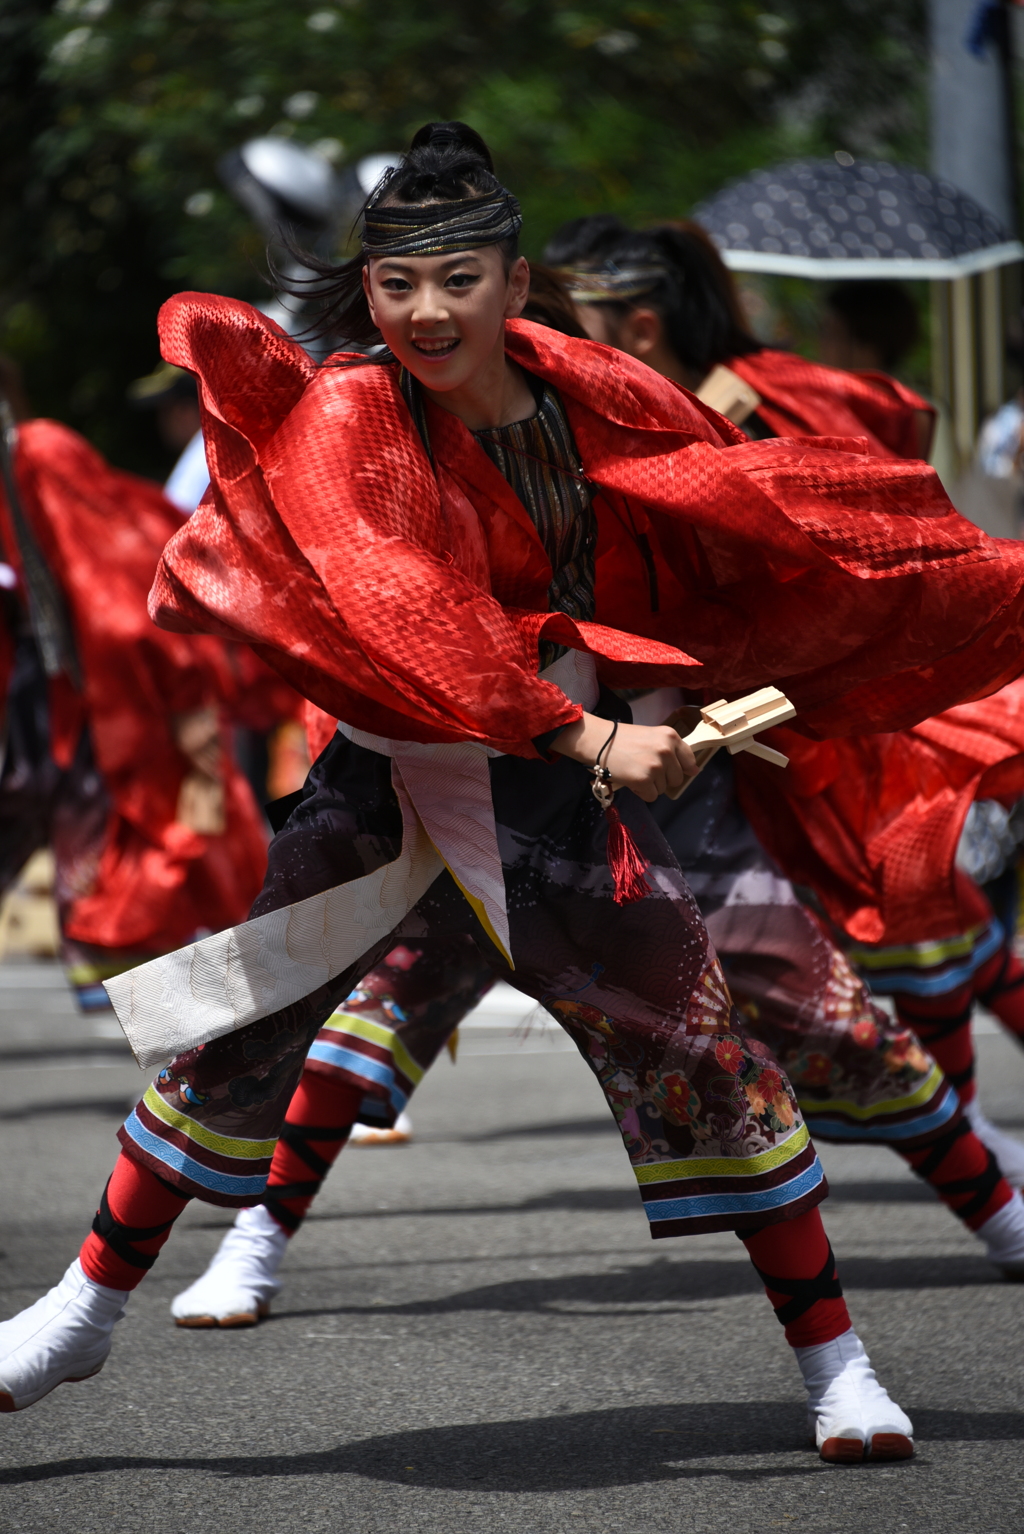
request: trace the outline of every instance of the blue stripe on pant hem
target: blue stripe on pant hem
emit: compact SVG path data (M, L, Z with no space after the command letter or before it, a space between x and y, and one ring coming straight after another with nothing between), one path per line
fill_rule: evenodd
M1002 926L997 919L969 957L955 967L947 969L940 968L937 974L931 975L928 968L903 970L883 970L874 975L868 966L858 967L858 972L874 994L887 995L903 993L929 998L945 994L957 989L972 979L977 970L997 952L1005 940Z
M824 1171L816 1157L814 1163L795 1178L771 1188L747 1193L685 1196L677 1199L653 1200L644 1205L649 1221L653 1224L669 1220L726 1215L756 1213L785 1206L812 1191L824 1180Z
M187 1176L194 1182L213 1191L234 1196L258 1196L264 1192L269 1173L259 1176L247 1176L219 1173L196 1161L178 1148L147 1130L134 1111L124 1123L124 1131L137 1146L171 1169Z
M383 1087L393 1107L399 1112L404 1109L409 1098L397 1088L393 1069L359 1052L318 1040L310 1048L307 1058L345 1070Z
M926 1116L903 1122L855 1125L843 1120L831 1120L801 1103L801 1110L812 1133L823 1138L855 1142L876 1141L880 1143L890 1143L914 1139L940 1127L954 1117L958 1104L958 1098L952 1086L948 1088L938 1108Z

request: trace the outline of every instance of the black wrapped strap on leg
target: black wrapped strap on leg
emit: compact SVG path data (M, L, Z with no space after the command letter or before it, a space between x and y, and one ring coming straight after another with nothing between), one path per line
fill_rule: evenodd
M965 1117L961 1117L954 1125L944 1130L928 1149L928 1154L919 1162L914 1160L910 1163L917 1175L925 1180L930 1181L939 1167L958 1139L972 1132L970 1124Z
M967 1194L972 1195L965 1202L956 1205L955 1212L961 1220L968 1220L981 1213L990 1200L1002 1178L1002 1173L992 1152L986 1147L987 1160L985 1169L974 1176L933 1184L937 1192L944 1197L952 1199Z
M985 989L976 993L978 1000L985 1006L991 1008L992 1001L1002 995L1010 994L1024 986L1024 973L1007 984L1006 975L1011 956L1009 947L1004 947L1002 951L1002 961L997 975Z
M260 1201L282 1227L291 1233L297 1231L304 1218L288 1208L284 1200L315 1196L322 1184L322 1180L273 1186L266 1189Z
M961 1117L956 1124L944 1131L932 1144L919 1162L914 1153L907 1153L906 1158L916 1174L930 1184L940 1196L950 1201L969 1194L965 1202L952 1205L955 1213L961 1220L969 1220L983 1210L997 1188L1002 1176L998 1163L990 1150L985 1146L986 1164L983 1170L971 1176L939 1182L935 1175L958 1139L973 1132L968 1119Z
M955 1072L946 1072L947 1079L953 1086L957 1090L958 1094L962 1094L962 1089L975 1079L975 1065L973 1059L970 1064L961 1071Z
M830 1245L827 1258L818 1274L811 1279L782 1278L767 1273L755 1264L755 1268L764 1286L773 1293L792 1296L787 1302L775 1308L775 1313L780 1323L786 1326L797 1320L819 1300L841 1298L843 1294L842 1286L837 1273L834 1255Z
M148 1271L155 1263L157 1254L141 1253L132 1243L154 1238L167 1232L175 1222L173 1218L153 1227L143 1228L127 1227L116 1220L110 1209L107 1193L108 1184L101 1197L100 1205L92 1224L92 1231L103 1239L115 1254L129 1265Z
M279 1139L290 1147L322 1181L333 1165L311 1148L309 1141L329 1142L346 1140L351 1132L351 1124L341 1128L297 1125L285 1120Z
M332 1165L313 1149L308 1141L346 1141L351 1131L351 1126L337 1127L306 1126L293 1124L286 1120L279 1136L315 1174L315 1179L289 1184L275 1184L267 1187L261 1201L278 1223L292 1234L301 1226L303 1217L287 1207L284 1201L298 1198L315 1197Z
M972 998L966 1006L954 1013L937 1016L915 1014L912 1008L901 1000L897 1010L900 1021L917 1033L922 1042L927 1046L931 1041L944 1039L956 1032L971 1020L974 1003Z

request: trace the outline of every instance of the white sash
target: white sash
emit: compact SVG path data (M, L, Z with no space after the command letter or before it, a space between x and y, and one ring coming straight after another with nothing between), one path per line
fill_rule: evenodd
M354 743L392 758L392 780L403 817L402 847L398 858L373 872L211 936L106 981L105 987L138 1063L143 1070L289 1006L341 973L397 926L447 865L492 939L511 961L505 893L491 798L488 757L500 754L477 743L426 744L386 740L339 722L338 728ZM570 650L540 675L589 711L599 693L593 656Z

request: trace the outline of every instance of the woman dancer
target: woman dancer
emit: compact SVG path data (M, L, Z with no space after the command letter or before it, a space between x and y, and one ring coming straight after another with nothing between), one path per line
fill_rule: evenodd
M4 479L0 487L0 559L8 570L0 615L0 704L4 742L0 765L0 894L38 847L53 847L62 952L69 980L84 1011L110 1007L102 982L152 955L174 949L197 932L231 926L248 910L265 870L265 841L259 812L222 736L221 714L233 701L237 681L224 645L212 638L159 633L145 610L147 595L164 544L182 519L154 484L110 467L83 438L57 422L37 419L19 422L2 448Z
M1008 1164L1000 1166L956 1111L956 1096L933 1059L917 1046L902 1009L895 1024L872 1000L820 919L806 908L761 846L738 801L732 759L721 753L677 802L662 797L652 809L697 901L749 1034L770 1048L795 1085L804 1119L817 1139L890 1145L938 1193L1008 1278L1024 1278L1024 1204L1012 1188L1024 1147L981 1120ZM285 1252L358 1118L382 1124L394 1121L453 1031L491 983L493 973L470 940L401 945L364 979L319 1031L288 1112L261 1205L240 1212L206 1271L172 1301L172 1315L181 1326L254 1325L281 1288L276 1276ZM732 281L703 234L684 224L636 234L607 216L571 224L554 239L558 259L591 262L570 270L586 324L654 360L659 370L698 383L740 354L761 390L760 410L780 427L867 429L879 458L913 447L931 424L928 404L891 379L852 377L784 354L751 350ZM634 722L660 722L682 696L664 692L630 700ZM312 757L328 746L337 722L307 707ZM950 712L1004 712L1019 683L997 696ZM789 748L797 759L820 759L828 750L796 735ZM545 272L542 287L563 326L566 301ZM953 1080L968 1115L975 1113L962 1073ZM767 768L774 802L778 769ZM939 1043L945 1062L956 1068L956 1057ZM532 268L530 315L534 317L535 272ZM789 842L803 834L787 822ZM760 435L772 434L762 417Z
M1024 559L999 550L949 510L931 476L826 450L743 444L727 423L621 355L513 319L526 303L528 272L514 250L520 215L475 133L458 124L428 126L367 206L362 267L337 278L344 333L388 346L381 362L342 358L320 370L254 310L224 299L181 296L162 315L166 355L200 375L214 498L170 544L151 600L162 623L209 628L256 645L306 696L347 723L311 771L303 797L272 844L267 882L247 927L140 969L110 990L128 1029L157 1046L200 1014L208 1042L177 1057L122 1130L123 1152L82 1255L51 1294L0 1329L0 1387L13 1410L101 1367L132 1282L152 1261L189 1195L236 1207L258 1194L308 1045L355 978L409 936L469 932L521 990L543 1002L592 1062L620 1121L646 1203L658 1206L662 1233L734 1228L746 1243L796 1350L822 1455L840 1461L911 1454L912 1426L876 1382L845 1309L818 1211L825 1180L786 1079L764 1047L746 1038L692 897L646 806L682 788L695 763L675 730L631 725L596 675L624 686L682 684L717 694L783 681L805 720L822 729L888 727L1008 680L1021 664ZM815 536L821 496L843 509L849 533L872 534L870 572L846 535ZM648 549L624 527L623 502L643 495ZM911 659L899 618L912 592L917 614ZM893 495L912 513L896 520L875 511ZM927 560L913 508L927 513ZM648 557L661 584L655 609Z
M777 742L794 760L784 776L749 758L737 765L740 796L762 842L797 883L812 888L850 944L848 954L878 994L892 996L900 1023L917 1034L957 1088L968 1120L1014 1186L1024 1186L1024 1146L988 1121L977 1102L970 1018L976 1001L992 1009L1016 1041L1024 1042L1024 970L982 890L953 864L958 838L972 801L996 795L1009 806L1024 792L1024 686L1019 682L980 702L961 705L898 736L852 738L822 746L787 731ZM926 457L935 415L928 403L893 377L877 372L846 372L763 346L747 332L734 282L701 226L684 222L636 232L604 215L567 224L546 251L560 263L590 335L627 351L728 409L750 435L858 437L874 457Z

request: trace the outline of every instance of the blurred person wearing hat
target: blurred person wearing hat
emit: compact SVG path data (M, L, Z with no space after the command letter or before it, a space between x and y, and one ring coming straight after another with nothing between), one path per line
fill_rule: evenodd
M164 495L183 512L189 515L196 509L210 481L201 427L197 388L194 378L183 369L162 361L152 373L135 381L128 391L129 402L138 410L154 412L161 441L166 448L179 456L164 486Z

